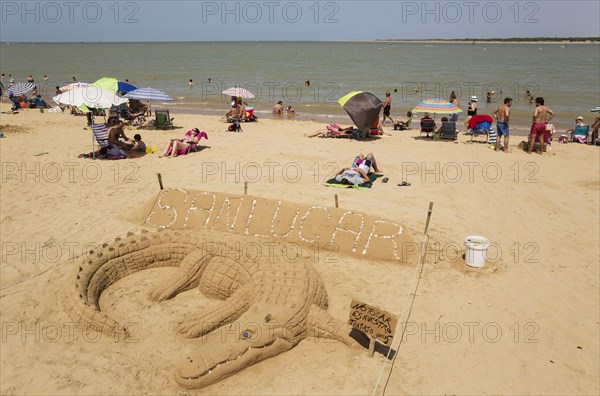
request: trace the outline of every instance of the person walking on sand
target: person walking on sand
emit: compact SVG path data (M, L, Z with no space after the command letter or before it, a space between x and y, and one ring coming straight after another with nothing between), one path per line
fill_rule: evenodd
M509 152L509 128L510 108L512 105L513 99L508 97L504 99L504 103L494 110L493 116L496 120L497 131L498 135L495 145L495 151L498 151L500 146L500 137L504 135L504 152L507 153Z
M383 118L381 124L385 124L386 118L389 118L393 125L394 121L390 116L391 108L391 94L388 90L385 94L385 98L383 102Z
M546 124L555 116L555 112L544 106L544 100L542 96L535 99L535 108L532 119L532 125L530 133L531 137L531 141L529 145L528 153L531 154L535 145L536 139L537 138L540 144L540 156L544 150L544 139L546 131Z

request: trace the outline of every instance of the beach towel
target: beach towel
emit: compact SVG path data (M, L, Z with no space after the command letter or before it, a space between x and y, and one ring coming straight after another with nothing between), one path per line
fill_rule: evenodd
M347 188L362 189L367 188L371 188L376 179L384 176L380 174L371 173L367 175L371 181L361 184L363 185L343 184L335 179L335 177L327 181L322 185L329 187Z
M468 124L468 129L473 130L476 126L476 124L478 124L482 122L487 122L491 125L493 123L493 119L488 115L482 115L476 115L471 117Z

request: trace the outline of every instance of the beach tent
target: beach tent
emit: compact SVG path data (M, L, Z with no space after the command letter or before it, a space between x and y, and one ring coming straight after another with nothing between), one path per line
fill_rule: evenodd
M360 91L354 91L347 94L338 100L338 102L348 114L358 129L367 136L370 129L378 118L383 105L382 101L374 95L368 92Z

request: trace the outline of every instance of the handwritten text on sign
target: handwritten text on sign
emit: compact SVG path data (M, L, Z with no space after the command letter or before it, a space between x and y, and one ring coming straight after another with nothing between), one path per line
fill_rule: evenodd
M351 303L351 309L348 324L354 328L361 331L385 345L391 347L392 342L397 323L397 317L394 315L375 307L353 299Z

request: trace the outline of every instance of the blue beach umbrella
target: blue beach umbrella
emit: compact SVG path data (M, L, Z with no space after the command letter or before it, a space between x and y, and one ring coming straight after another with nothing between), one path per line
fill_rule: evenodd
M157 89L148 87L146 88L139 88L128 93L123 97L130 99L136 99L142 101L149 101L170 102L175 100L165 93Z

